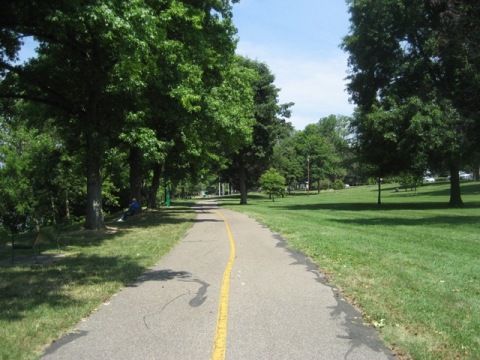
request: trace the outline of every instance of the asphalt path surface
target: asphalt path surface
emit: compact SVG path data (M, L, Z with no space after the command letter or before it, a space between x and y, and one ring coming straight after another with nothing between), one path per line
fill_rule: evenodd
M377 332L372 327L364 326L360 314L344 300L338 291L326 283L325 278L305 256L289 249L280 237L243 214L219 208L212 199L196 204L197 217L194 225L176 247L152 268L102 306L67 335L47 348L42 359L231 359L361 359L370 360L394 358L379 339ZM228 311L224 317L219 316L221 306Z

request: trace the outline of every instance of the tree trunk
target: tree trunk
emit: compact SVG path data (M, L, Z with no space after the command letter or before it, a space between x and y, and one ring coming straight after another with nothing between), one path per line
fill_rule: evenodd
M68 224L70 221L70 212L69 203L69 199L68 188L65 192L65 205L66 217Z
M160 186L160 182L162 171L162 165L158 163L154 164L153 172L153 176L151 186L149 190L149 194L147 202L147 207L150 209L155 209L157 206L157 198L158 190Z
M141 150L136 147L131 147L130 150L129 162L130 166L129 180L130 184L130 198L136 198L138 203L142 206L141 191L142 183L143 179L142 162Z
M57 214L55 203L54 198L55 197L51 196L51 200L52 216L52 220L54 225L57 225L57 219L56 212Z
M381 178L379 177L377 178L378 186L378 198L377 203L379 207L381 204Z
M87 206L85 228L89 230L100 230L105 228L105 226L102 211L102 189L101 166L101 149L100 140L92 132L87 134L86 154L87 168Z
M246 205L247 203L247 194L246 181L245 164L243 160L241 160L239 164L240 166L239 170L240 174L239 178L240 184L239 183L240 189L241 198L240 201L240 205Z
M450 186L450 199L449 206L454 207L461 207L464 205L461 196L460 184L459 171L459 166L455 164L450 166L450 182L451 180Z

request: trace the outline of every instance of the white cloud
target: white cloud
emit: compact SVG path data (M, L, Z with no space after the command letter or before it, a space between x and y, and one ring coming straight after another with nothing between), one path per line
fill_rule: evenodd
M239 42L237 52L248 57L267 63L276 78L275 85L280 88L280 103L295 102L290 120L296 129L302 130L308 123L316 123L321 118L331 114L352 116L354 106L348 102L349 94L345 91L346 85L347 55L338 47L349 30L349 20L348 7L346 1L318 0L300 0L294 1L280 0L242 0L234 9L234 22L238 29Z
M296 129L301 130L309 123L316 123L321 118L333 114L350 116L353 112L353 105L348 102L348 94L345 89L346 83L347 55L339 49L325 56L308 53L289 53L287 49L275 49L271 47L261 46L240 42L237 53L259 61L265 62L276 77L275 85L281 89L279 99L281 103L294 102L296 106L292 107L292 116L290 120Z

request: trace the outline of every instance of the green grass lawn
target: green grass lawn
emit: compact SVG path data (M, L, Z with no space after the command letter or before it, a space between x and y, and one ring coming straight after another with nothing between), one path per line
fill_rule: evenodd
M177 205L161 211L150 211L141 213L130 218L124 223L117 223L111 219L107 222L108 230L100 232L86 231L77 226L64 229L60 235L61 253L54 246L43 254L62 255L49 263L37 265L21 265L29 260L32 264L32 252L25 250L19 251L13 266L11 264L11 251L8 247L7 239L2 239L0 249L0 360L35 359L46 345L74 327L79 321L153 265L177 243L192 225L195 215L189 206L193 203L184 203L184 206Z
M377 327L385 341L402 356L417 359L480 359L480 183L462 183L462 195L465 205L462 209L449 209L449 183L430 184L419 188L416 195L411 191L395 191L395 186L384 186L381 207L377 206L377 190L375 186L351 188L340 191L292 195L272 201L261 195L250 195L248 206L239 206L236 197L220 201L224 207L247 213L283 236L291 246L307 254L329 277L332 284L341 288L347 298L363 312L366 323Z
M348 299L362 310L367 323L378 328L387 343L406 357L417 359L480 359L480 229L480 183L462 183L464 209L450 209L447 205L449 198L448 184L430 184L419 189L417 195L409 191L395 192L392 186L384 188L382 207L376 206L377 194L375 186L352 188L340 191L292 195L272 201L261 195L250 195L248 206L238 206L238 198L221 199L223 206L251 214L280 234L294 247L303 251L329 276L332 285L340 287ZM60 239L63 257L42 265L12 266L6 238L0 244L0 311L0 359L35 359L46 344L60 336L151 266L174 246L190 227L195 215L186 202L161 211L138 214L124 223L109 222L110 231L101 232L83 231L79 226L63 229ZM59 254L53 245L48 253Z

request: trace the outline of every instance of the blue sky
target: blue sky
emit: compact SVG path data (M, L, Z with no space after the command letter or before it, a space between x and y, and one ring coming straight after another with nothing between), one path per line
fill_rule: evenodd
M233 8L233 21L238 30L239 43L237 49L238 54L266 63L276 78L275 85L281 89L279 96L280 103L295 102L290 120L296 129L303 130L308 123L317 123L320 118L330 115L352 115L354 106L348 102L348 94L345 90L347 72L347 54L338 47L343 38L349 31L349 15L344 0L241 0Z

